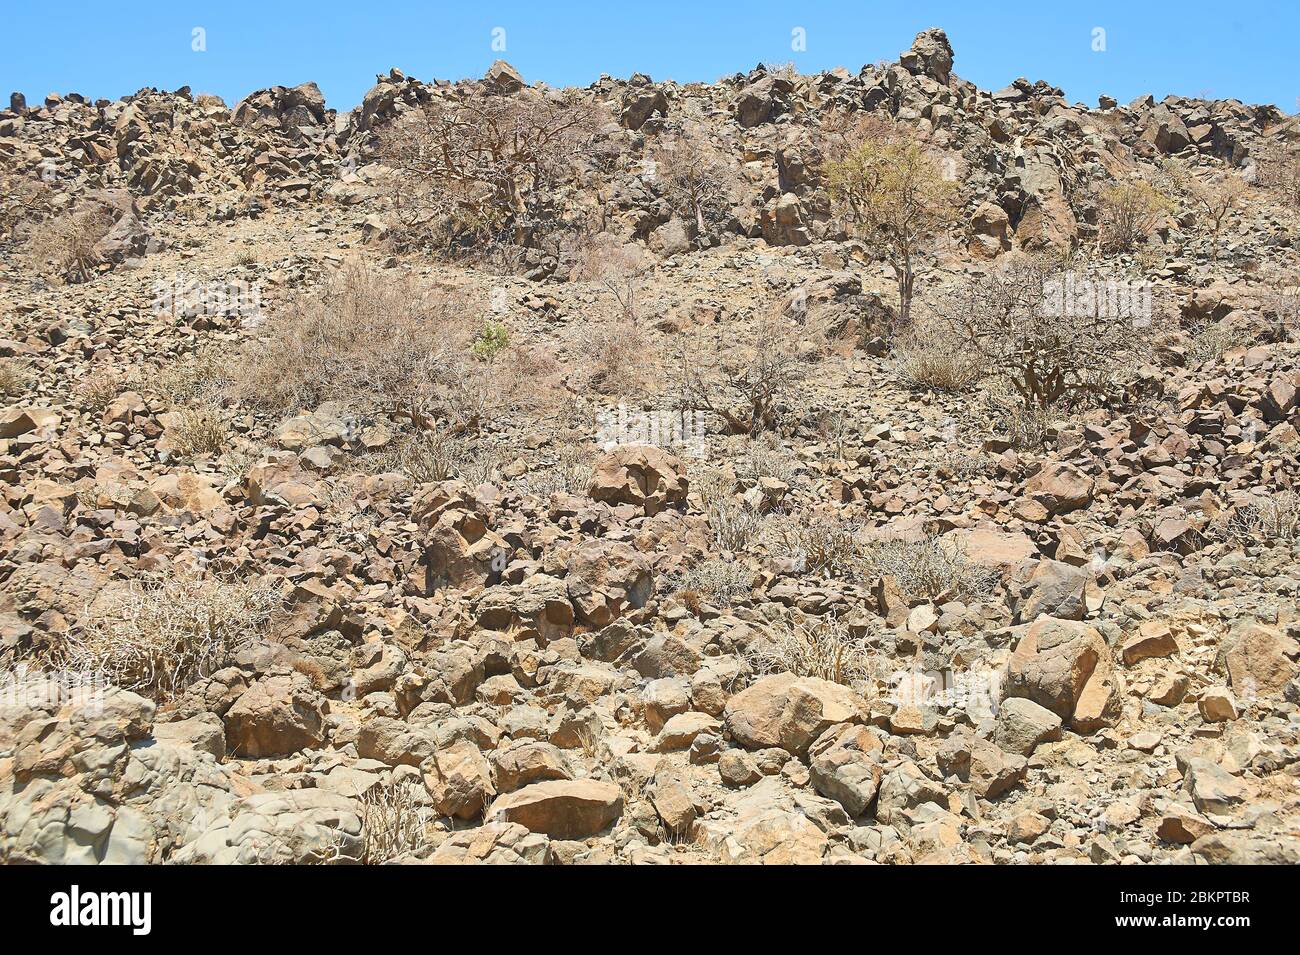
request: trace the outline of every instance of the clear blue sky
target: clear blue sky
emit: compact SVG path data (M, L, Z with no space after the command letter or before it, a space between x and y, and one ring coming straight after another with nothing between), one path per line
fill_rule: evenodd
M1293 0L1184 0L1103 0L994 3L879 0L785 2L712 0L469 2L280 2L168 3L65 0L55 4L4 0L0 15L0 94L19 89L35 104L49 92L78 92L93 98L116 98L146 86L221 94L231 104L254 89L315 80L334 109L353 108L378 74L394 66L419 79L477 77L497 56L511 61L529 81L541 79L556 85L587 85L603 72L622 77L639 70L659 79L711 81L762 62L794 62L803 73L895 58L921 29L937 25L947 30L956 54L955 72L985 88L997 89L1020 75L1061 86L1070 99L1094 104L1100 92L1125 102L1144 92L1229 97L1295 111L1300 93L1300 4ZM806 32L806 51L791 50L792 29ZM205 30L206 51L192 50L194 27ZM504 29L505 53L492 50L493 29ZM1095 27L1105 29L1105 51L1092 50Z

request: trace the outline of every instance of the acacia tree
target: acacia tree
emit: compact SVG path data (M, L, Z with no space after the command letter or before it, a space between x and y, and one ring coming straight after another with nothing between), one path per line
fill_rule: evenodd
M904 327L908 324L917 277L923 272L922 252L956 218L956 183L945 180L935 159L918 143L878 124L862 124L845 134L844 144L824 166L827 190L834 206L874 255L887 261L894 272L899 294L899 320Z
M584 153L596 135L597 112L574 95L523 91L513 95L458 92L434 99L379 132L379 158L393 171L392 200L401 224L418 239L454 252L506 244L531 248L563 225L563 211L556 206L556 192L571 167Z

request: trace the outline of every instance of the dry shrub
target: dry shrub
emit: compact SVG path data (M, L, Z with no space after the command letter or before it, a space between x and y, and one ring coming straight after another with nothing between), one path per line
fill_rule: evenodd
M754 641L746 649L746 657L756 673L764 674L786 672L805 677L814 677L850 686L875 679L878 667L874 653L866 637L856 638L852 636L847 625L832 614L808 623L789 623Z
M648 158L653 175L647 176L664 197L675 215L686 225L688 237L694 242L719 233L729 218L735 195L740 191L741 175L731 164L722 150L717 147L700 131L693 127L684 130L673 138L661 140L649 151Z
M188 458L199 456L216 457L226 450L232 438L230 429L218 408L207 405L197 405L174 411L166 428L166 436L169 443L181 457Z
M600 112L572 95L524 90L514 95L485 95L456 91L439 96L379 131L379 159L394 171L389 195L408 240L452 256L485 256L503 247L533 249L570 228L559 193L567 177L587 153L598 128Z
M1226 351L1241 343L1241 336L1225 323L1210 323L1192 332L1187 351L1188 362L1194 365L1220 359Z
M373 786L361 796L362 822L361 864L378 865L394 861L405 856L425 857L436 848L433 826L436 814L423 798L420 790L412 783L391 782Z
M1265 146L1257 160L1256 180L1259 185L1276 191L1282 198L1285 203L1295 209L1300 209L1300 149L1284 143L1272 143Z
M755 573L741 562L718 559L709 559L691 568L679 580L679 591L704 596L715 604L726 605L749 596L752 592Z
M1281 285L1263 294L1262 310L1269 322L1268 335L1269 341L1284 342L1300 339L1300 286L1294 285Z
M190 684L228 665L235 654L268 630L282 603L270 586L231 579L199 578L175 572L148 575L102 592L87 609L83 628L69 636L63 648L63 663L73 670L102 673L113 684L166 699Z
M588 375L588 387L602 394L640 395L653 389L659 366L658 350L641 325L629 318L623 317L611 321L590 323L579 331L578 344Z
M561 444L556 451L556 460L551 466L531 471L518 481L523 491L547 500L554 493L585 495L593 474L592 452L588 447L575 443Z
M51 197L51 188L42 180L20 175L14 172L0 172L0 240L12 237L17 234L20 226L38 219L44 215Z
M715 543L720 550L735 553L744 552L752 540L757 538L762 529L763 519L752 507L729 496L712 501L708 508L708 519Z
M193 403L219 403L233 387L229 360L214 349L206 349L197 354L158 369L154 379L158 392L170 405L177 407Z
M767 547L775 556L793 560L800 572L819 577L850 578L857 575L864 549L861 525L832 515L818 514L800 515L775 515L768 523L764 536Z
M323 286L294 298L264 326L265 336L249 349L236 373L234 391L241 399L270 410L291 411L338 399L364 412L377 412L408 419L418 428L429 428L440 418L457 431L477 430L483 421L539 380L542 371L530 351L510 345L483 359L474 355L474 344L482 328L465 296L424 286L408 276L352 263L339 270Z
M96 248L114 225L110 211L100 205L90 205L71 210L40 222L31 228L28 238L28 254L38 267L49 268L58 276L73 281L83 281L91 277L101 260Z
M983 377L984 370L950 324L926 315L917 319L897 340L892 351L897 371L903 380L919 387L946 392L966 391Z
M973 563L951 542L931 537L916 541L885 541L872 544L865 549L864 562L870 576L892 576L908 596L936 601L961 597L981 599L991 594L999 579L998 573Z
M1155 231L1173 208L1173 204L1168 197L1144 180L1131 180L1103 190L1100 196L1100 233L1102 246L1112 252L1131 251Z
M1282 491L1267 495L1257 495L1220 516L1215 525L1218 537L1233 543L1244 545L1300 542L1300 495L1292 491Z
M29 369L26 363L17 359L3 358L0 361L0 396L7 398L16 397L27 389L29 378Z
M625 243L608 233L603 231L579 245L571 275L572 279L596 284L614 299L620 318L633 322L638 318L637 297L644 284L645 278L655 266L654 256L637 243Z
M756 439L748 442L734 464L736 477L743 487L749 488L757 485L765 479L774 480L792 488L798 479L794 460L777 447L763 439Z
M688 340L682 335L673 358L677 371L676 388L683 410L707 412L721 418L730 433L752 435L777 428L781 402L807 374L823 347L805 328L787 319L778 307L766 307L751 328L739 326L719 328L701 340Z
M87 407L94 412L103 412L111 402L117 398L126 389L126 379L123 373L113 368L100 368L87 375L77 387L77 392Z
M1015 389L1025 407L1048 408L1063 400L1108 399L1116 396L1121 373L1140 364L1149 343L1141 311L1151 303L1134 290L1140 287L1108 278L1087 261L1075 261L1066 272L1056 272L1047 260L1021 253L1004 256L989 273L969 279L956 293L932 305L936 320L942 322L986 373L1001 376Z

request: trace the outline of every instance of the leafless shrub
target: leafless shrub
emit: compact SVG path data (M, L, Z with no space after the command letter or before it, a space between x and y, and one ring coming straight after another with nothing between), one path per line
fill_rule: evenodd
M220 403L233 386L229 360L214 349L206 349L179 362L161 367L153 378L160 395L171 405L177 407L195 403Z
M12 172L0 172L0 240L12 237L18 232L20 226L37 221L44 215L51 197L51 190L44 181Z
M707 597L712 603L725 605L751 595L754 577L753 572L741 562L718 559L709 559L687 570L679 582L678 590L685 592L693 592Z
M166 430L167 440L180 456L187 458L198 456L217 456L227 449L232 437L230 428L217 408L209 405L195 405L173 412Z
M1145 180L1131 180L1103 190L1100 195L1100 234L1103 247L1114 252L1130 251L1154 232L1172 209L1172 201Z
M1281 491L1268 495L1257 495L1220 516L1214 526L1216 536L1236 544L1247 545L1263 543L1300 543L1300 494L1290 491Z
M1193 332L1190 338L1187 354L1190 363L1197 364L1220 359L1227 350L1241 343L1240 336L1229 327L1221 323L1211 323Z
M518 481L524 491L545 499L554 493L575 494L585 494L593 475L592 455L589 449L576 443L560 445L556 451L556 461L552 466L529 472Z
M77 391L82 400L91 411L101 412L126 389L126 376L120 371L110 367L103 367L90 372L77 387Z
M1300 209L1300 149L1281 143L1272 143L1265 146L1257 160L1256 181L1260 186L1276 191L1286 204L1296 209Z
M748 505L729 496L713 501L708 508L708 520L716 544L721 550L733 553L743 552L752 540L756 539L763 525L763 518Z
M1105 399L1114 397L1120 372L1137 364L1147 342L1140 311L1144 306L1133 286L1108 280L1086 263L1080 262L1067 273L1054 273L1044 260L1026 255L1007 255L993 270L968 282L957 294L932 305L937 318L953 330L980 368L1005 378L1019 395L1024 405L1048 408L1062 400ZM1091 293L1048 295L1053 286L1068 287L1102 290ZM1110 294L1106 289L1125 289L1123 296Z
M804 330L779 314L779 310L768 308L750 333L719 329L702 341L679 341L674 359L677 369L676 387L684 410L709 412L722 419L730 433L752 435L777 427L780 402L805 375L820 346L803 334Z
M892 576L910 597L937 600L964 597L978 599L988 596L996 586L999 576L996 572L970 562L961 550L950 542L931 537L918 541L888 541L873 543L865 551L864 564L872 576Z
M362 822L360 862L365 865L380 865L408 856L423 858L436 848L433 836L434 809L420 799L419 790L414 784L395 781L370 787L361 797Z
M379 154L382 162L394 171L390 195L397 215L411 240L450 255L484 255L502 246L531 249L568 227L558 194L566 174L587 151L598 125L598 113L575 96L526 90L516 95L481 95L457 91L439 97L379 132Z
M74 670L102 673L115 685L161 697L172 696L196 680L228 665L234 654L269 628L281 604L278 595L269 587L252 582L195 577L170 573L149 575L103 591L87 609L82 629L70 635L63 649L64 663Z
M344 267L321 288L294 299L266 324L266 335L248 350L236 374L234 394L263 408L284 411L317 406L325 400L341 400L359 409L407 418L418 428L430 428L440 417L458 431L474 430L537 376L520 374L530 353L510 345L489 358L476 357L473 346L480 329L467 302L459 295L433 290L408 278L354 264Z
M814 514L800 515L783 514L774 516L768 521L764 538L769 550L776 556L793 560L800 572L819 577L850 578L857 575L864 550L860 524L829 515Z
M1271 341L1284 342L1300 339L1300 286L1290 285L1273 288L1263 296L1262 311L1270 323L1268 336Z
M628 317L620 317L611 321L590 323L579 331L578 340L584 364L587 370L589 388L603 394L640 395L652 390L659 366L658 351L642 326Z
M634 323L638 319L637 298L647 274L654 268L655 258L643 247L635 242L625 243L605 231L590 238L577 249L576 260L571 276L575 280L595 283L615 300L620 318Z
M879 668L867 638L854 638L844 622L832 615L807 623L791 623L780 626L769 634L753 641L746 649L746 657L756 673L764 674L786 672L805 677L813 677L851 686L874 679Z
M797 473L794 461L782 451L762 438L757 438L749 441L734 463L734 468L737 480L746 488L757 486L765 479L771 479L792 488L797 480Z
M38 223L31 228L27 243L28 254L38 267L49 268L57 275L68 280L83 281L90 278L101 260L96 247L112 228L113 222L111 212L99 205L87 205L55 216Z

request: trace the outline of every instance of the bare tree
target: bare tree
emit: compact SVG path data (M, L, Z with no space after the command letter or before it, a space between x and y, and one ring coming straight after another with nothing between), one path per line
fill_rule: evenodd
M723 153L704 136L692 131L684 131L673 138L655 145L648 155L650 178L656 183L675 214L694 228L694 238L698 240L716 231L727 220L738 173L727 161Z
M922 253L935 237L956 219L956 184L945 179L936 160L918 143L886 124L867 122L840 132L844 144L829 143L831 156L824 169L827 188L834 207L876 256L889 262L898 285L900 325L907 326L917 278L923 272Z
M679 376L677 384L681 404L685 410L710 412L721 418L731 433L754 434L777 427L777 403L806 373L809 362L816 353L816 345L808 341L807 329L792 322L775 307L768 307L748 334L738 334L731 329L718 329L704 342L680 340L675 355Z
M956 294L935 305L935 313L955 329L964 345L970 349L987 374L1004 376L1027 407L1047 408L1064 399L1105 398L1113 396L1118 371L1135 362L1143 352L1150 302L1137 287L1107 279L1088 263L1075 261L1068 272L1054 272L1044 259L1022 254L1007 255L992 271L968 281Z
M532 247L562 225L563 211L556 207L557 189L596 135L597 112L574 95L542 94L527 90L511 95L456 92L434 100L379 132L379 157L393 170L392 197L397 215L409 233L452 254L499 244Z
M609 233L603 232L592 237L578 249L572 277L580 281L594 282L611 295L617 304L620 317L628 321L635 321L637 317L637 295L643 286L645 277L655 266L654 256L636 243L624 243Z

